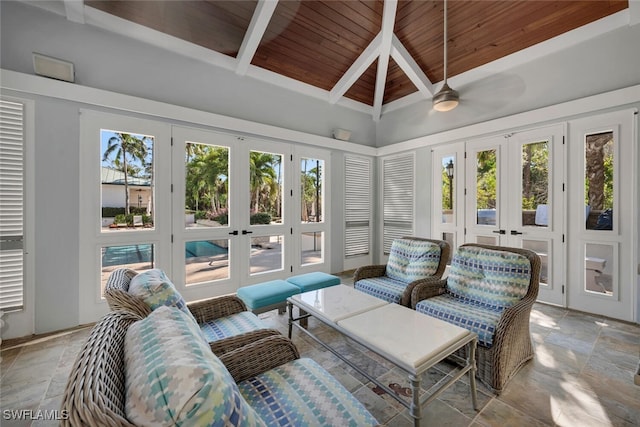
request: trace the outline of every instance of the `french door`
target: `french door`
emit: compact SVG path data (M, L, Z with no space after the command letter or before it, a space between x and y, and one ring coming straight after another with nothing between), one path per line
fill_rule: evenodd
M324 249L328 244L326 180L327 152L313 149L295 150L292 144L280 143L189 128L173 127L173 233L173 276L175 281L181 284L186 297L193 299L218 294L235 292L239 286L285 277L295 273L316 270L328 270Z
M466 178L465 241L469 242L526 248L534 251L541 257L542 265L539 296L540 301L564 306L564 183L563 126L558 125L533 130L468 142L466 148Z
M569 121L570 182L572 189L569 195L569 286L568 306L574 309L634 322L634 306L637 301L635 289L637 257L634 251L634 242L638 232L637 217L638 190L632 177L637 177L637 150L634 146L633 111L622 111L577 120Z
M83 323L94 321L108 310L103 295L105 282L113 270L120 268L131 268L137 271L158 268L165 270L185 299L192 300L235 292L240 286L311 271L330 271L325 249L330 246L330 182L326 172L330 167L330 151L200 129L171 125L160 122L83 110L81 124L81 173L80 194L88 207L81 217L81 271L80 318Z

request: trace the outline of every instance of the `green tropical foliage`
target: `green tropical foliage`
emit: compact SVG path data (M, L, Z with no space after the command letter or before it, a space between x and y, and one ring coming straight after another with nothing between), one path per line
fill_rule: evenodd
M117 132L108 141L107 146L103 153L102 161L105 162L111 160L114 167L124 173L125 206L127 215L130 211L128 180L128 176L138 176L143 170L148 173L151 163L146 160L151 155L152 138L145 136L135 135ZM139 165L144 165L141 169Z
M188 143L185 150L186 180L185 209L196 211L196 218L200 219L204 217L214 220L222 224L228 224L229 170L229 150L225 147ZM249 197L252 221L260 223L282 215L281 208L281 155L255 151L251 151L249 159L250 176L249 174L250 189Z
M547 141L525 144L522 149L521 163L522 171L522 202L521 209L526 210L535 210L538 205L548 203L548 166L549 154ZM488 150L477 153L477 209L495 209L497 193L497 158L495 150Z
M302 202L301 217L301 221L306 222L313 220L312 222L320 222L322 217L322 168L323 162L319 160L303 158L301 168L301 198ZM311 169L307 168L311 165Z
M548 161L549 157L548 148L548 142L543 142L531 143L523 146L522 151L522 210L535 210L539 204L548 204Z
M276 167L280 166L281 156L262 152L250 151L250 187L251 213L263 212L275 216L280 216L280 188L279 175L276 171Z
M496 209L496 189L497 167L496 162L497 158L495 150L487 150L478 153L477 158L477 209Z
M227 212L229 153L228 148L209 145L186 143L186 190L185 199L186 209L198 211L205 210L213 217Z

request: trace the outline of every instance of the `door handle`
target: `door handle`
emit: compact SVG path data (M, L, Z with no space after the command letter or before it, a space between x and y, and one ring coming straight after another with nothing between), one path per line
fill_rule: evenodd
M252 234L253 233L252 231L242 230L242 234L244 235L248 234Z
M239 234L238 230L234 230L234 231L229 233L229 235L237 235Z
M502 234L502 235L506 234L506 230L500 229L502 230L496 230L492 231L493 233L498 234Z
M511 230L510 233L512 235L522 235L523 233L524 232L519 232L515 230Z

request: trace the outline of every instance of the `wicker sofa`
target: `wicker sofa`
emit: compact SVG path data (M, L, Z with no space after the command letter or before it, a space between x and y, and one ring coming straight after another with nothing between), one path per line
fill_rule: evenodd
M442 278L450 252L450 247L447 241L413 237L403 237L392 242L388 261L386 265L371 265L358 268L354 273L354 288L389 302L409 307L411 303L411 296L414 288L424 282Z
M68 380L61 409L69 416L61 425L98 427L146 425L160 426L181 425L259 426L342 425L377 425L376 419L337 380L311 359L300 358L295 345L284 336L270 336L229 352L218 358L209 348L198 327L183 311L174 307L160 307L144 319L131 312L112 311L96 324L75 362Z
M531 308L538 295L541 258L532 251L525 249L475 244L465 244L455 251L447 279L422 284L413 289L412 306L415 310L469 329L478 334L477 361L477 377L492 389L499 395L507 383L534 354L529 327ZM457 354L463 358L467 356L464 349Z
M268 336L281 334L277 330L270 328L252 312L248 310L246 305L237 295L227 295L186 303L169 279L162 270L154 269L139 273L134 270L123 268L112 271L105 286L105 298L112 310L123 310L131 312L145 318L154 308L165 305L173 305L185 308L193 317L200 327L210 344L212 351L219 355Z

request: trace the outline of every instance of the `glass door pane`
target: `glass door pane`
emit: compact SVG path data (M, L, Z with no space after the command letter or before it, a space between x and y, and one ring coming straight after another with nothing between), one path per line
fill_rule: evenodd
M523 144L521 149L522 161L521 216L521 226L549 227L549 221L549 149L547 141L543 141Z
M454 186L455 182L454 178L456 170L455 157L451 156L442 158L442 198L441 202L442 210L442 224L453 224L455 217L455 206L454 199L455 191Z
M300 234L300 266L307 266L316 264L320 264L324 262L324 233L321 228L316 229L314 224L324 223L324 185L325 179L324 175L325 165L325 161L321 159L308 157L302 157L300 161L301 208L300 219L305 231Z
M186 190L184 195L185 215L185 228L208 227L227 227L230 212L228 203L229 195L229 147L219 146L187 141L185 145L185 180Z
M282 200L283 184L282 155L258 151L250 151L250 187L249 191L250 225L267 225L274 223L282 222L283 218Z
M106 233L137 230L149 230L154 228L154 164L153 157L155 136L130 133L129 132L100 129L101 183L101 232Z
M307 158L303 157L301 161L301 222L306 223L323 222L323 201L324 161L319 159Z
M184 159L185 157L184 227L188 230L195 231L200 230L206 234L206 229L229 228L229 215L233 213L229 208L229 147L185 140ZM230 279L229 251L231 244L229 238L219 239L208 236L204 239L188 240L184 241L184 260L185 282L187 286L200 283Z
M481 225L488 225L495 226L497 223L496 213L498 192L497 194L497 157L495 149L477 152L476 159L476 224Z
M269 143L265 141L251 141L252 146L248 152L248 195L246 209L248 209L248 227L243 225L242 235L249 235L243 239L242 246L247 248L247 252L242 254L248 259L248 272L244 273L249 277L268 273L281 274L285 267L285 253L288 245L284 231L285 223L291 219L285 210L284 186L286 177L284 160L285 156L285 149L282 145Z
M584 147L585 165L585 213L587 230L613 230L614 182L614 136L612 131L585 135Z

